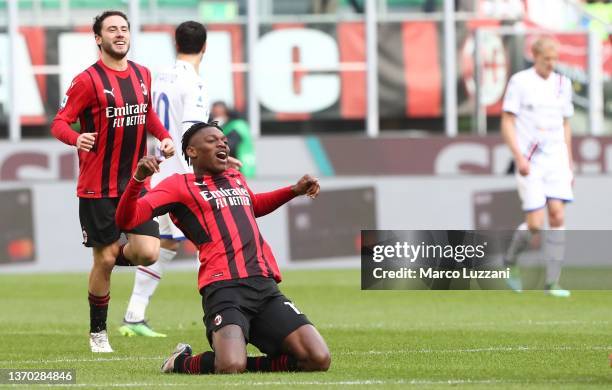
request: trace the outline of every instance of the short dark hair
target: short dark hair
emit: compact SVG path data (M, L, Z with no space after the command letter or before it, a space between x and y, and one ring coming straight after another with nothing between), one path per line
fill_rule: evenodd
M92 28L94 34L100 36L102 28L103 21L107 18L111 16L119 16L126 20L128 25L128 29L130 28L130 24L128 18L125 13L117 10L108 10L99 15L94 18L94 22Z
M216 128L222 132L224 131L215 120L210 122L198 122L194 124L183 134L181 142L182 153L189 166L190 163L190 159L187 154L186 150L189 145L190 140L198 131L202 129L211 127Z
M177 47L177 52L185 54L196 54L202 51L207 39L207 31L204 25L195 21L187 21L180 24L175 31L175 39Z

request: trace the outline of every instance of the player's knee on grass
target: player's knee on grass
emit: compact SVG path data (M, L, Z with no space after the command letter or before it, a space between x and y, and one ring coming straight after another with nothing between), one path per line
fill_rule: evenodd
M306 365L309 370L316 371L327 371L331 364L331 356L327 348L316 348L309 352L308 358L306 362Z
M222 374L232 374L241 373L246 370L247 356L245 336L241 327L234 324L229 324L213 332L213 344L215 352L215 373Z
M229 356L224 356L223 358L219 358L217 354L215 356L215 373L222 374L235 374L244 372L246 369L247 360L246 355L242 356L233 355Z
M285 343L286 349L298 360L300 368L305 371L327 371L331 364L331 356L328 348L324 340L313 325L304 325L295 331L286 338Z

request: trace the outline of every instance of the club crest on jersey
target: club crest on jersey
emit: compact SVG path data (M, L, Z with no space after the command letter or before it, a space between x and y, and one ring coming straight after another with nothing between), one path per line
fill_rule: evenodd
M223 319L221 315L219 314L217 314L214 319L214 322L215 326L219 326L222 323Z
M146 96L148 95L148 91L145 84L144 84L142 80L140 81L140 85L142 89L143 95Z

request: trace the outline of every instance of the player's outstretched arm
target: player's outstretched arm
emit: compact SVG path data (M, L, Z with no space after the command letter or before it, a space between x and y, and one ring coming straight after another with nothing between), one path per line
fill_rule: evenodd
M292 199L297 196L304 195L314 198L319 194L320 186L317 178L310 175L304 175L295 185L286 187L273 191L265 193L261 193L254 195L250 194L253 201L254 212L256 217L267 215Z
M152 218L153 208L146 198L147 196L139 198L139 195L143 188L145 179L154 173L159 171L159 165L155 157L151 156L144 156L138 163L137 169L121 198L117 209L115 218L118 226L121 229L129 230Z

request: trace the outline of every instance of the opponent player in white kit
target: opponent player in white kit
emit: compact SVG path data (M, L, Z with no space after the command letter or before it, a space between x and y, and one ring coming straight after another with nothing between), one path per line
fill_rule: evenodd
M207 29L200 23L188 20L177 27L175 33L177 56L174 66L157 75L152 86L155 111L177 145L181 144L183 132L196 122L208 121L209 115L209 101L205 86L198 72L206 46ZM164 334L153 331L145 321L145 310L162 277L164 266L175 257L180 241L185 239L184 235L172 222L168 213L158 218L160 232L161 246L158 260L153 265L146 267L137 267L134 287L124 319L124 323L118 330L125 336L138 335L152 337L165 337ZM151 181L152 188L161 181L175 173L186 173L192 170L181 155L176 154L160 164L160 172L153 175Z
M509 82L503 104L502 123L502 134L515 159L518 189L526 219L516 230L504 259L505 265L511 267L511 277L507 282L514 291L522 291L522 284L516 264L518 255L527 248L533 235L542 232L545 219L545 210L548 211L549 228L543 236L543 252L547 267L545 292L558 297L569 297L571 292L560 287L558 282L560 276L565 244L564 221L564 203L573 200L572 184L573 180L572 165L571 130L568 119L573 115L571 80L553 71L558 58L558 42L550 37L540 37L533 45L534 66L513 75Z

